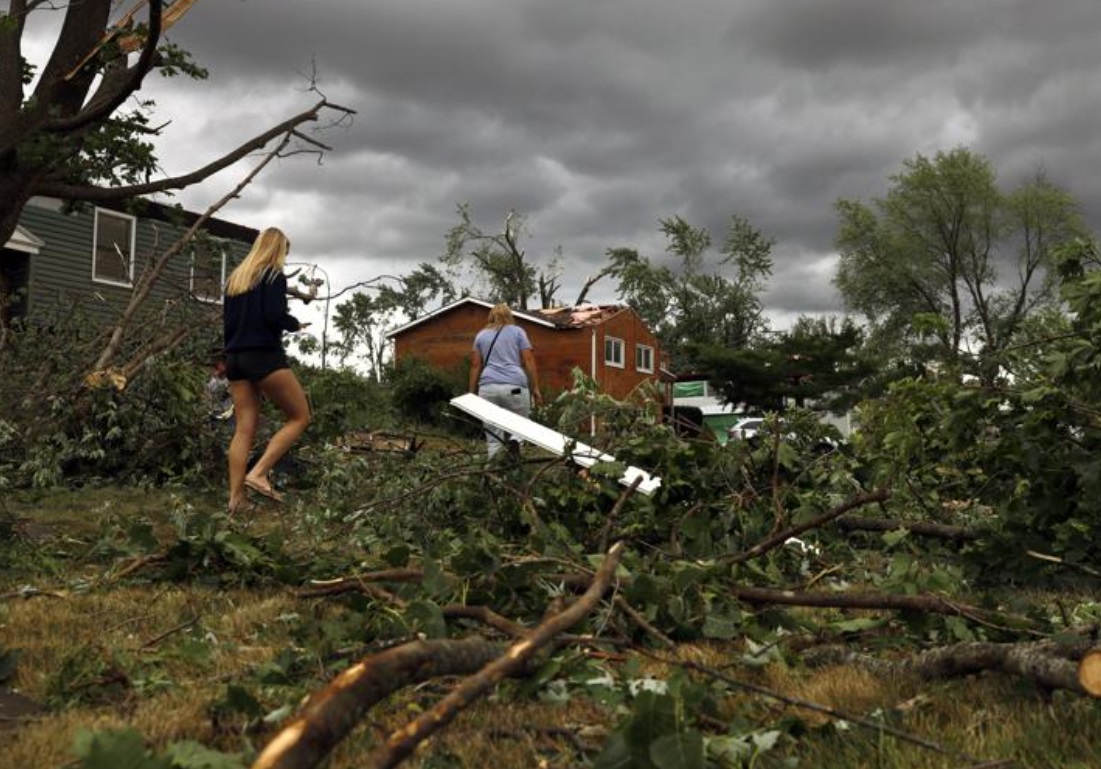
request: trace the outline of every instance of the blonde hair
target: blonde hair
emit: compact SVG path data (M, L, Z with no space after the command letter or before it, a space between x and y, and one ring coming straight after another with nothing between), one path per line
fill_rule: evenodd
M507 304L497 304L490 309L488 316L487 327L499 327L514 324L514 317L512 312Z
M264 230L259 234L249 252L244 259L232 272L226 283L226 294L231 297L246 293L257 285L267 269L273 271L269 278L274 277L274 273L282 270L290 245L286 236L280 229L272 227Z

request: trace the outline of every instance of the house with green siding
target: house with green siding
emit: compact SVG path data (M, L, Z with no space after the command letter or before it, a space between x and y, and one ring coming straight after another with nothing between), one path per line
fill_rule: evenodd
M94 325L112 323L127 305L144 270L169 249L198 218L198 214L144 200L125 205L112 204L71 206L59 199L35 197L24 208L16 232L0 250L0 316L4 322L51 323L53 318L78 316ZM229 272L247 253L259 231L213 217L164 271L145 306L150 318L174 314L184 307L221 305L223 283Z

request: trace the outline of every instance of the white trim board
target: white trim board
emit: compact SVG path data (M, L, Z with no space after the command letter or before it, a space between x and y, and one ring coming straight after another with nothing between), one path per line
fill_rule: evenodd
M564 456L568 453L571 460L580 467L588 468L600 462L615 462L614 457L568 437L548 427L513 413L474 394L468 393L452 399L450 404L492 426L518 436L531 443L559 456ZM661 486L661 479L633 466L628 466L618 482L629 487L640 478L637 490L649 496Z

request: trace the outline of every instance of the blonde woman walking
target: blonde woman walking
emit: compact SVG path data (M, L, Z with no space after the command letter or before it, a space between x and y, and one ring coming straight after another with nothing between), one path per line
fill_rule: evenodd
M276 228L269 228L260 233L247 256L233 271L227 281L224 300L224 338L227 376L234 407L236 427L228 452L229 486L228 510L232 515L247 504L246 488L277 502L283 498L272 485L268 474L306 429L310 420L309 406L304 390L289 366L282 339L282 333L298 331L305 326L287 311L287 280L282 271L290 245L284 233ZM259 421L261 396L266 396L283 412L285 422L269 441L264 452L251 469L247 468Z
M490 310L486 327L479 331L474 340L469 386L469 391L495 404L524 417L529 417L532 402L539 404L541 400L536 362L531 344L524 329L516 324L511 309L505 304L497 304ZM486 427L488 457L492 458L511 436L498 433L497 429Z

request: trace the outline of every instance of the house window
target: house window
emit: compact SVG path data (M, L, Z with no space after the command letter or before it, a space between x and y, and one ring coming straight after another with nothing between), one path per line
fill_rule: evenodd
M606 337L604 345L604 360L606 365L622 368L624 367L624 340L612 337Z
M130 216L97 208L95 212L94 229L93 281L128 286L132 285L134 260L135 218Z
M636 361L635 366L637 371L647 373L652 373L654 369L653 366L653 348L649 346L640 344L636 346Z
M191 282L190 288L192 295L198 300L211 303L220 303L222 299L222 290L224 285L226 260L225 253L215 242L194 242L192 249Z

